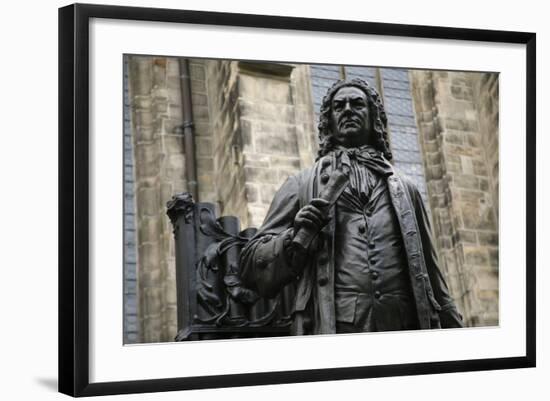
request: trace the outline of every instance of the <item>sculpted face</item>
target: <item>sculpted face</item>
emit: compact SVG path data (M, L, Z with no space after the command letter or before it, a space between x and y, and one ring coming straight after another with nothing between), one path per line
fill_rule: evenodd
M332 100L331 107L331 120L332 130L335 140L340 144L346 147L356 147L364 145L369 142L370 127L367 95L360 89L356 87L343 87L337 91Z

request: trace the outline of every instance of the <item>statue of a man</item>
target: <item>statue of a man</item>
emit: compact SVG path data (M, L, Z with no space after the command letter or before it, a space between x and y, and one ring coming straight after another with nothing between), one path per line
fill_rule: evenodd
M349 81L338 81L326 93L320 111L319 135L320 143L318 157L313 166L287 179L275 195L262 227L241 253L241 273L244 284L267 297L273 297L287 284L296 281L296 296L293 308L292 334L320 334L460 327L463 323L439 268L426 209L417 187L397 172L389 162L392 158L386 130L387 120L380 97L376 90L363 80L354 79Z

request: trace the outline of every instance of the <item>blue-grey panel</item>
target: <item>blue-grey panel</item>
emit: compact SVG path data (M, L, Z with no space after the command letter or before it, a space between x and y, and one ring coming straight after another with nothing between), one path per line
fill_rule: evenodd
M413 152L420 153L420 148L419 144L418 139L415 135L404 133L397 131L392 131L391 145L393 151Z
M399 89L393 88L389 86L385 86L384 95L388 97L394 98L398 98L411 99L411 97L410 88L404 89Z
M341 78L341 67L332 65L310 65L310 75L312 90L312 96L315 115L315 124L318 125L319 112L323 97L324 97L328 90L334 83L336 81Z
M371 86L376 86L376 72L375 68L371 67L367 67L345 66L346 79L360 78L368 82Z
M386 81L402 81L407 83L408 86L409 80L409 70L405 69L385 68L381 68L381 75L383 80Z
M419 142L412 96L410 88L409 74L408 70L400 69L385 68L380 70L381 74L383 89L384 103L388 118L388 122L390 134L390 141L395 165L397 169L407 176L418 188L427 206L427 192L422 155Z
M331 65L312 65L310 68L310 73L312 77L328 79L332 80L332 81L340 79L340 67Z
M388 115L388 120L390 124L390 126L393 125L397 125L406 126L410 127L417 123L414 116L406 116L398 114L392 113L387 113Z
M386 97L385 104L385 108L387 113L392 113L401 115L406 116L414 116L414 112L412 103L411 99L400 98L392 97Z
M123 135L124 147L124 274L124 283L123 330L124 344L136 343L139 339L138 330L137 307L137 276L136 272L137 264L136 238L135 193L134 167L133 154L133 146L130 117L131 111L128 87L128 62L127 57L124 57L124 131Z

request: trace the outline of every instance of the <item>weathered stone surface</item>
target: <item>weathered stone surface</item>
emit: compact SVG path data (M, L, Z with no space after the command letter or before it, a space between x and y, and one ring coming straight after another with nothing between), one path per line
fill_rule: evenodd
M245 167L244 172L245 170L245 174L247 181L257 183L270 183L275 184L278 182L278 178L272 169L262 168L257 168Z
M423 150L429 152L425 159L428 192L436 223L434 227L440 248L444 255L445 273L449 279L451 289L463 311L468 324L481 326L498 322L498 230L495 210L498 206L498 118L493 110L498 110L498 89L493 89L489 82L498 88L497 74L489 74L491 78L475 73L415 71L411 73L414 96Z
M463 246L464 252L465 263L475 266L484 266L489 264L489 257L486 249L478 247Z
M480 231L477 233L479 244L481 245L485 245L498 246L499 242L499 237L497 232L484 232Z

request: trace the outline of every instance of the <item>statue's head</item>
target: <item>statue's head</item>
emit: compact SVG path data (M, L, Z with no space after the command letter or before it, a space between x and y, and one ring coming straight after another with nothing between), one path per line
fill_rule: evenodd
M358 78L350 80L339 80L328 90L321 105L319 123L319 138L320 142L318 158L325 155L339 145L350 148L365 145L369 145L381 151L387 159L391 160L392 156L389 146L387 130L387 119L380 96L376 90L366 82Z

